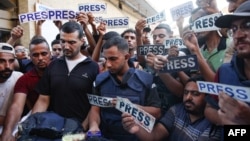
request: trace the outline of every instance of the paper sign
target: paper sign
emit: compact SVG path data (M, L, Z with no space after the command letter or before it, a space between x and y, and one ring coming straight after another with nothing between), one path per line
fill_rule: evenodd
M128 28L129 24L129 18L127 17L118 17L114 18L104 18L103 21L104 22L106 23L107 28Z
M235 86L225 84L215 83L213 82L197 81L197 85L198 85L199 92L205 93L218 95L220 91L222 91L229 95L229 96L238 100L244 101L246 102L250 102L250 88L247 87Z
M184 18L190 16L192 11L193 11L193 5L192 1L187 2L185 3L170 9L171 15L173 20L175 21L181 17L182 16Z
M190 29L197 33L198 32L211 31L218 30L219 28L215 26L215 22L221 15L222 17L222 13L217 13L209 15L199 18L192 23L190 27L192 28Z
M90 104L95 105L101 107L113 107L112 103L110 102L114 99L113 98L100 96L95 95L91 94L86 94L88 95L88 99Z
M166 72L170 73L175 72L190 70L195 69L193 70L198 70L198 65L197 56L195 55L186 55L188 56L183 56L171 58L167 59L169 60L168 63L166 63L162 70L160 70L161 73Z
M163 45L145 45L143 46L138 46L138 50L137 51L139 52L136 52L140 55L147 55L148 53L152 53L156 55L166 55L166 53L165 46Z
M159 22L167 20L166 19L166 17L165 10L153 16L146 18L146 21L148 25L149 25Z
M107 7L106 3L98 2L100 3L86 3L78 4L78 8L80 12L81 11L94 13L98 14L96 13L102 14L107 12Z
M64 20L75 19L76 17L76 12L75 12L72 10L61 10L63 9L58 10L54 9L55 10L41 11L29 13L19 14L19 18L20 24L33 21L44 20Z
M116 109L117 109L122 112L125 112L130 114L134 117L136 122L148 132L150 133L152 130L155 122L155 118L151 115L138 107L132 103L127 99L121 98L122 97L117 97Z
M167 49L168 49L172 46L176 46L180 49L183 48L187 48L184 44L183 40L180 38L170 38L166 40L165 44Z

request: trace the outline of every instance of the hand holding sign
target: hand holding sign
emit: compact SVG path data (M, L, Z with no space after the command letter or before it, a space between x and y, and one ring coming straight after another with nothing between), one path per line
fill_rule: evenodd
M232 98L226 94L222 92L219 95L219 105L220 109L218 111L219 116L223 125L227 125L231 124L238 125L250 124L250 118L249 120L250 114L250 108L248 104L244 102L236 100L237 99Z
M123 128L127 131L132 134L134 134L139 131L139 125L135 122L135 118L131 115L127 113L124 112L122 115L122 122Z
M143 32L143 30L146 26L146 24L147 24L145 19L142 19L138 20L135 26L135 28L137 36L142 36Z
M159 55L158 54L155 58L154 63L154 69L159 71L160 70L161 70L168 61L167 56Z
M87 29L88 21L89 21L87 13L83 12L79 12L78 16L77 17L77 21L80 23L82 23L80 24L84 26L84 29L86 27Z
M99 31L99 35L103 35L102 36L106 33L106 23L104 22L100 22L99 26L97 28L98 33Z
M184 42L184 43L191 53L196 54L198 51L199 53L199 46L198 41L193 31L189 30L188 27L184 29L182 37Z

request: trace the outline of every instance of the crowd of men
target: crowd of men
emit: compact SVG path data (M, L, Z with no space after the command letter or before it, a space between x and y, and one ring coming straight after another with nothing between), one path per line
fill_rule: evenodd
M229 4L228 9L231 14L221 15L214 23L220 30L205 31L196 33L187 26L183 26L183 19L178 19L177 24L180 35L187 49L179 49L178 45L171 46L168 50L166 55L157 55L152 52L143 55L138 52L137 47L151 45L165 45L167 39L174 38L173 32L168 24L159 23L154 29L150 29L145 19L138 20L134 29L127 29L121 34L114 31L106 31L106 23L102 22L96 25L93 13L80 12L75 20L69 21L63 24L59 21L54 21L55 25L60 31L51 44L42 36L42 26L45 21L37 21L36 26L36 34L30 41L29 46L26 48L17 41L24 36L24 29L19 25L12 29L10 39L4 43L0 43L0 141L17 141L17 125L22 118L38 112L52 111L64 117L77 119L81 124L84 132L94 132L101 131L103 137L109 140L126 141L130 140L155 141L159 140L182 141L201 140L218 141L223 140L223 125L250 125L250 109L249 102L236 99L226 91L222 91L217 95L213 95L199 91L198 81L214 82L234 86L250 87L250 34L250 0L227 0ZM115 107L120 96L127 99L138 107L156 118L155 125L150 133L140 126L132 114L119 112ZM162 72L162 70L171 59L190 55L196 55L198 69L173 72ZM196 0L197 9L193 10L190 20L190 24L199 18L219 12L217 7L216 0ZM90 104L87 94L113 98L111 102L114 107L102 107ZM88 29L90 24L92 30Z

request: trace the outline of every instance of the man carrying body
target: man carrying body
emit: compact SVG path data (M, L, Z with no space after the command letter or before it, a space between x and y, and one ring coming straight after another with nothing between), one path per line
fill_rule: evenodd
M95 89L95 94L102 96L111 97L115 99L118 96L128 98L132 103L137 104L141 108L155 117L158 118L160 117L160 100L154 84L153 83L153 76L143 71L134 68L130 68L128 64L128 59L130 58L128 44L125 39L118 36L108 39L103 46L103 54L106 60L106 66L109 71L99 74L96 79L94 87ZM122 141L133 141L138 139L136 137L128 133L122 128L121 121L121 114L118 110L113 107L109 108L101 108L96 106L92 106L89 117L89 123L90 127L89 131L99 131L99 125L103 135L107 138Z
M94 81L96 77L99 72L98 64L93 61L89 58L85 56L80 52L81 46L83 43L83 30L80 24L74 21L70 21L65 23L61 28L60 33L60 42L62 46L64 54L64 57L57 59L50 63L44 74L38 84L36 89L40 95L37 101L32 110L32 113L43 112L47 110L50 105L51 110L60 115L67 118L74 118L81 122L85 129L87 126L87 117L90 107L87 96L87 93L92 93L92 86Z
M26 73L21 77L18 80L15 86L14 93L14 97L10 107L7 113L7 117L5 121L2 137L2 140L7 141L13 140L14 141L15 139L12 135L12 133L16 125L20 119L22 114L24 110L25 104L28 108L28 111L32 109L39 95L34 89L50 62L51 55L49 47L49 45L45 39L41 37L36 37L31 40L29 47L30 53L30 58L33 64L34 64L34 68Z

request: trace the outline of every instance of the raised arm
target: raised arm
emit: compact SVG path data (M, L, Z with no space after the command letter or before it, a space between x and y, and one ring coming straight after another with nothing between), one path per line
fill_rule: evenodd
M106 32L106 24L105 22L101 22L99 26L98 25L97 29L99 33L99 38L96 46L94 50L92 55L92 59L97 62L98 62L100 57L102 45L103 41L102 42L103 38L103 37Z
M15 45L16 41L22 37L24 32L23 28L19 25L18 25L11 30L11 35L7 42L9 44L13 46Z

